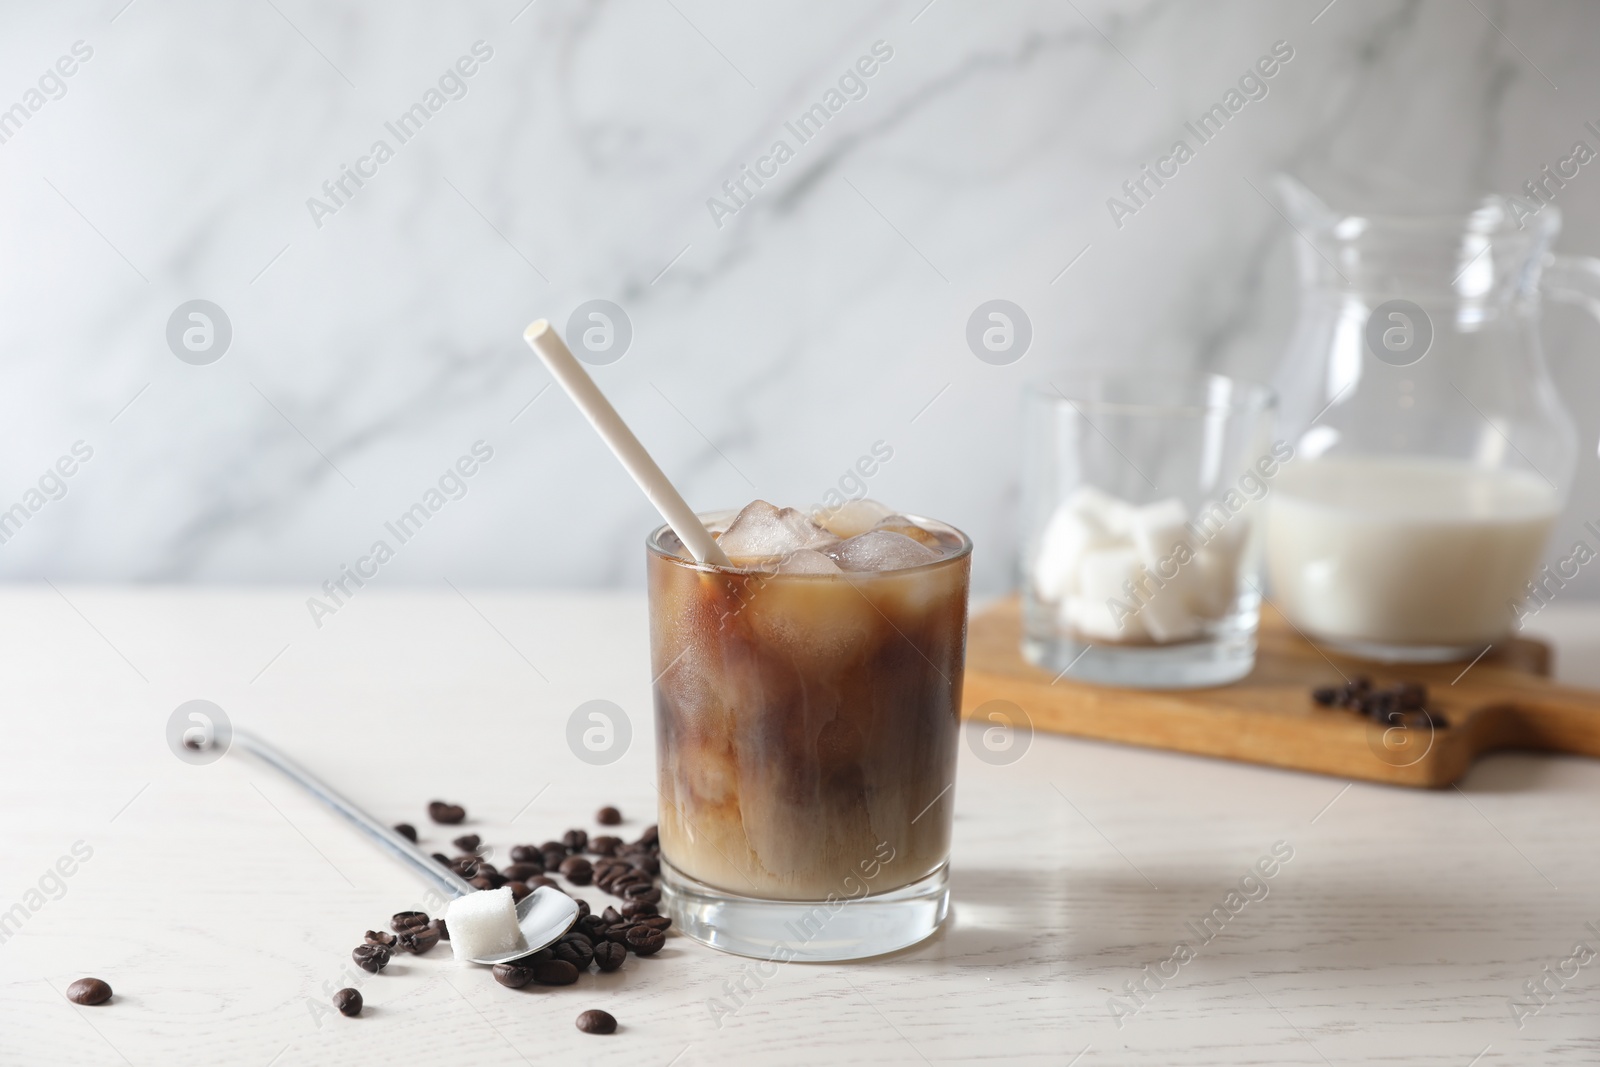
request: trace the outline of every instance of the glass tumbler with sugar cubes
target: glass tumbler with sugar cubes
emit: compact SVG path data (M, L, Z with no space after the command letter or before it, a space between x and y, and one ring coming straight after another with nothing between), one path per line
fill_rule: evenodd
M1148 368L1084 372L1029 389L1026 404L1022 573L1023 653L1032 663L1066 679L1125 687L1176 688L1222 685L1243 677L1253 668L1261 599L1262 502L1293 450L1271 438L1275 399L1265 387L1212 374L1188 374Z

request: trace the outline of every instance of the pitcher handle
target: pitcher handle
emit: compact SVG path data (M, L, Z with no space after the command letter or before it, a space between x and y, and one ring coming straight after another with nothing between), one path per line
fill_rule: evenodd
M1543 295L1559 302L1577 304L1600 321L1600 258L1589 256L1549 254L1545 258L1540 288Z

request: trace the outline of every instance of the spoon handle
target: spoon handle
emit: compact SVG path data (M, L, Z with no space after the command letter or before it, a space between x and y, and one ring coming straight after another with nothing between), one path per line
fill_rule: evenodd
M274 746L252 733L236 729L232 733L230 745L254 756L272 766L312 796L356 826L368 836L407 864L451 899L473 893L475 888L453 872L445 868L410 841L360 808Z

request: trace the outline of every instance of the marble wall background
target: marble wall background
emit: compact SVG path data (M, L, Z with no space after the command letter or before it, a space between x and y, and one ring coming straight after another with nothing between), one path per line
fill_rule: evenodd
M894 450L870 486L877 497L952 520L977 538L977 587L994 592L1010 582L1018 511L1019 387L1075 363L1156 358L1268 377L1287 338L1294 301L1292 233L1252 186L1279 168L1364 174L1456 193L1515 190L1600 118L1600 6L1573 0L1159 2L554 0L453 3L149 0L0 5L0 109L19 101L80 40L93 52L0 148L0 507L15 500L79 440L94 454L0 551L0 574L16 579L319 582L355 558L480 439L494 456L383 570L381 581L637 587L649 508L519 340L525 323L603 297L625 307L635 334L630 350L595 375L697 506L814 501L879 440ZM1105 199L1280 39L1296 56L1212 146L1119 231ZM1600 512L1598 328L1560 310L1549 325L1558 381L1581 426L1585 454L1561 540ZM880 40L893 51L855 99L720 228L705 203ZM336 213L314 221L306 205L479 40L493 55ZM963 340L971 310L992 297L1016 301L1034 323L1030 353L1011 367L980 363ZM168 316L195 297L223 307L234 331L227 354L205 367L180 362L165 342ZM1600 178L1587 173L1563 194L1563 248L1600 250Z

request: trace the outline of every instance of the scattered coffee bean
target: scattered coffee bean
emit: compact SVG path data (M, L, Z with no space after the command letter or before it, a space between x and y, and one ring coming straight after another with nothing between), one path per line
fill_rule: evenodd
M391 919L391 929L398 933L403 933L428 926L430 920L426 913L419 911L404 911L393 915Z
M529 888L526 884L520 881L513 880L506 883L512 891L513 903L519 902L526 897L531 894L533 890Z
M428 806L428 812L431 819L436 823L448 825L458 824L464 820L466 812L463 806L433 800Z
M66 997L76 1004L88 1006L96 1005L106 1002L112 995L112 988L102 980L90 977L74 981L66 989Z
M590 884L593 879L593 872L591 862L581 856L571 856L560 864L560 873L575 885L581 886Z
M452 862L448 857L441 853L432 853L432 859L447 867L451 866Z
M653 904L657 903L661 898L660 890L646 883L636 883L628 886L623 894L625 900Z
M575 984L579 976L578 969L571 963L560 959L550 959L533 965L533 980L539 984L557 986Z
M580 898L577 901L580 921L588 917L592 914L590 906L587 901Z
M418 841L418 835L414 826L408 823L395 824L393 828L396 832L414 844Z
M545 868L550 871L556 871L569 855L564 847L559 847L545 850L542 856L542 861Z
M492 890L496 887L492 878L486 875L481 875L468 879L469 884L480 890Z
M623 821L620 811L613 805L600 808L596 815L596 820L600 825L611 826L618 825Z
M363 998L360 992L353 988L344 988L334 994L332 1000L338 1011L346 1017L354 1017L359 1015L363 1006Z
M560 852L566 854L567 850L563 841L551 840L543 843L540 847L541 853L548 853L554 851Z
M586 970L595 957L594 950L586 940L568 939L564 938L550 948L555 959L565 961L571 964L580 972Z
M626 945L636 954L642 956L652 955L663 947L665 940L665 932L641 925L635 925L628 930L625 936Z
M655 847L659 842L659 833L657 825L651 825L645 829L638 841L638 843L647 847Z
M399 937L399 944L401 948L414 954L426 953L437 945L441 939L439 932L430 925L406 932Z
M609 1034L614 1033L617 1027L617 1021L613 1016L602 1010L591 1009L583 1012L576 1018L576 1027L583 1032L593 1034Z
M636 925L643 926L657 930L664 931L672 926L672 920L669 916L651 915L638 919Z
M534 876L544 873L544 869L541 863L516 862L509 865L501 872L511 881L525 881Z
M535 845L513 845L509 851L509 856L514 863L542 863L543 850Z
M1377 688L1370 677L1360 676L1341 686L1319 686L1312 690L1312 700L1322 706L1348 708L1374 720L1381 725L1409 728L1448 727L1448 721L1436 710L1427 708L1428 691L1425 685L1415 682L1398 682L1383 688Z
M600 835L590 838L587 851L597 856L608 857L613 856L622 843L621 839L613 836Z
M533 969L519 962L502 963L494 965L492 969L493 978L500 984L512 988L519 988L528 984L534 977Z
M562 843L570 853L579 853L586 849L588 842L588 836L585 830L579 829L571 829L564 834Z
M659 913L655 903L635 900L625 904L622 910L623 917L630 919L653 916Z
M398 941L396 935L385 932L369 930L365 933L364 941L369 944L381 945L392 950Z
M627 949L624 944L608 941L602 941L593 948L594 961L599 970L603 972L611 972L619 969L627 957Z
M635 868L651 875L658 875L660 870L659 860L653 855L646 854L635 857L632 862Z
M377 974L390 962L391 952L387 946L369 944L365 943L356 947L352 953L352 958L357 965L370 973Z
M607 906L601 917L606 923L611 924L615 923L621 920L623 916L612 906Z
M477 852L481 843L481 839L479 835L475 834L467 834L453 840L453 845L465 853Z
M627 944L626 934L632 928L630 919L613 925L602 933L602 937L608 942L626 946Z
M532 889L536 889L542 887L547 887L557 889L561 889L559 884L546 876L540 875L528 880L526 884Z
M430 927L438 932L440 940L448 942L450 939L448 929L445 920L441 918L432 920Z

